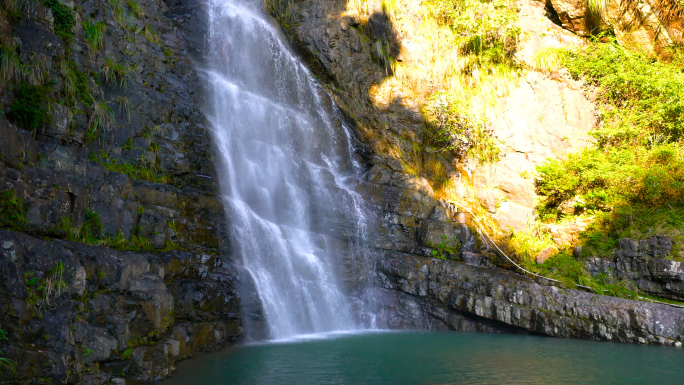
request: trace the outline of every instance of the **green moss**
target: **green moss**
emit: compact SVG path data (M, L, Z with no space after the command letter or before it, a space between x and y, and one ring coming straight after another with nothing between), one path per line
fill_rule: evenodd
M0 191L0 228L15 231L26 231L28 221L26 217L27 211L27 206L25 200L16 196L16 192L13 190Z
M9 110L7 116L9 120L29 131L35 132L40 127L51 122L51 116L49 112L49 98L50 86L44 86L32 85L26 82L21 82L14 91L15 99Z

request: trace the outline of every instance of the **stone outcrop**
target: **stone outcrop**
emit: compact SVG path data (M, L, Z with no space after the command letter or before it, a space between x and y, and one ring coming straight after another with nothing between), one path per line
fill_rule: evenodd
M87 210L97 213L107 236L123 235L128 240L134 235L148 240L154 248L164 249L170 243L184 249L229 251L223 207L218 195L218 185L210 140L200 108L203 97L195 60L200 60L205 23L201 19L205 13L196 5L147 1L136 2L143 14L138 18L124 3L118 5L125 16L125 22L117 23L112 3L105 1L91 1L77 8L70 2L65 7L83 22L72 27L73 37L64 42L56 33L50 18L51 11L40 2L31 2L18 21L0 33L2 45L16 52L21 65L33 71L38 62L52 86L46 95L52 120L32 132L8 121L8 114L19 95L15 94L16 84L9 82L0 89L0 100L5 112L0 118L0 190L12 190L20 198L26 198L28 207L28 225L33 233L55 233L65 221L76 228L84 222ZM82 24L103 24L102 48L92 48ZM77 92L83 94L81 98L71 99L71 76L81 77ZM127 175L117 172L116 165L124 171L131 170Z
M620 44L627 47L644 51L650 54L664 54L663 49L684 42L684 22L681 17L683 10L680 4L675 1L667 0L652 0L642 1L626 0L597 2L604 4L598 9L593 11L588 8L586 0L549 0L565 28L583 36L609 28L613 30Z
M399 293L396 297L401 298L396 303L387 305L402 310L401 317L386 316L384 320L388 325L398 327L429 327L437 329L445 328L459 330L500 330L513 329L555 337L578 338L623 342L674 345L684 340L684 310L665 305L650 304L550 286L543 286L527 278L509 271L488 267L475 267L452 261L412 256L400 253L392 253L379 260L377 265L380 287Z
M680 301L684 301L684 269L681 261L670 259L672 250L672 241L668 237L656 236L642 240L627 238L621 239L612 257L604 258L593 257L589 258L586 264L589 271L595 276L602 275L609 281L625 280L634 284L642 292L656 296ZM576 254L581 254L581 248L577 248Z
M547 5L552 7L556 13L564 28L582 36L587 36L600 27L600 18L593 15L588 9L586 0L548 0Z
M16 361L18 369L16 376L4 378L9 383L29 383L38 378L49 378L60 383L106 384L115 378L126 379L128 384L145 383L168 376L174 369L175 362L241 339L244 335L237 281L239 272L220 256L180 251L157 254L115 251L110 249L57 240L45 241L20 233L0 231L0 324L7 333L9 340L0 342L0 349Z
M592 144L593 140L588 134L597 124L595 100L593 93L587 92L582 82L573 80L567 71L531 70L521 77L508 94L500 97L498 107L487 110L488 126L499 142L502 160L492 165L478 165L475 161L468 165L472 173L473 187L477 190L480 202L504 231L511 229L519 231L534 219L534 213L537 197L534 185L536 167L545 163L548 159L559 158ZM537 68L536 56L548 49L579 47L585 44L583 40L553 23L547 16L545 9L533 0L521 0L516 2L519 9L519 26L523 32L515 53L516 60L532 68Z

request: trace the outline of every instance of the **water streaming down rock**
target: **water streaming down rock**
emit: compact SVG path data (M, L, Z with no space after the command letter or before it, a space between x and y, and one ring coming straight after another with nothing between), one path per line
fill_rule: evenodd
M352 250L340 246L339 234L358 239L363 230L362 200L353 190L360 168L353 160L352 138L339 117L335 106L306 69L291 53L279 33L261 13L260 2L213 0L210 5L210 61L207 78L212 104L210 114L214 139L223 164L223 180L226 208L232 227L232 238L244 266L252 276L262 303L271 338L284 338L300 334L355 329L357 324L339 275L342 256Z

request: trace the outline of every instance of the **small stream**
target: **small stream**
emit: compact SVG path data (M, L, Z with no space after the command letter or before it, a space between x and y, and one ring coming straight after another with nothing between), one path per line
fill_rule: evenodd
M200 357L178 365L178 371L162 385L216 385L229 384L270 385L385 384L399 385L458 384L683 384L682 350L662 347L619 344L579 340L557 339L537 336L442 332L366 332L359 334L336 334L310 335L284 341L234 347L221 352Z

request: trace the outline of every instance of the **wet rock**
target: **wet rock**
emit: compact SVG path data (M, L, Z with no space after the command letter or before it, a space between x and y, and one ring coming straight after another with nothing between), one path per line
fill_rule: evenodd
M56 240L46 241L23 234L0 230L0 306L3 316L3 327L12 339L7 343L17 349L8 349L0 341L0 349L17 362L19 368L16 380L22 383L48 375L55 381L65 381L71 372L69 380L82 384L110 383L110 372L126 376L129 384L138 384L168 376L174 369L175 362L240 340L244 336L235 269L220 257L178 251L159 254L120 252L100 247ZM53 365L46 366L34 365L34 358L26 359L34 350L38 361L48 356ZM198 298L197 288L209 288ZM205 274L195 274L200 269L206 270ZM187 298L196 298L186 305ZM54 270L61 264L63 271Z

